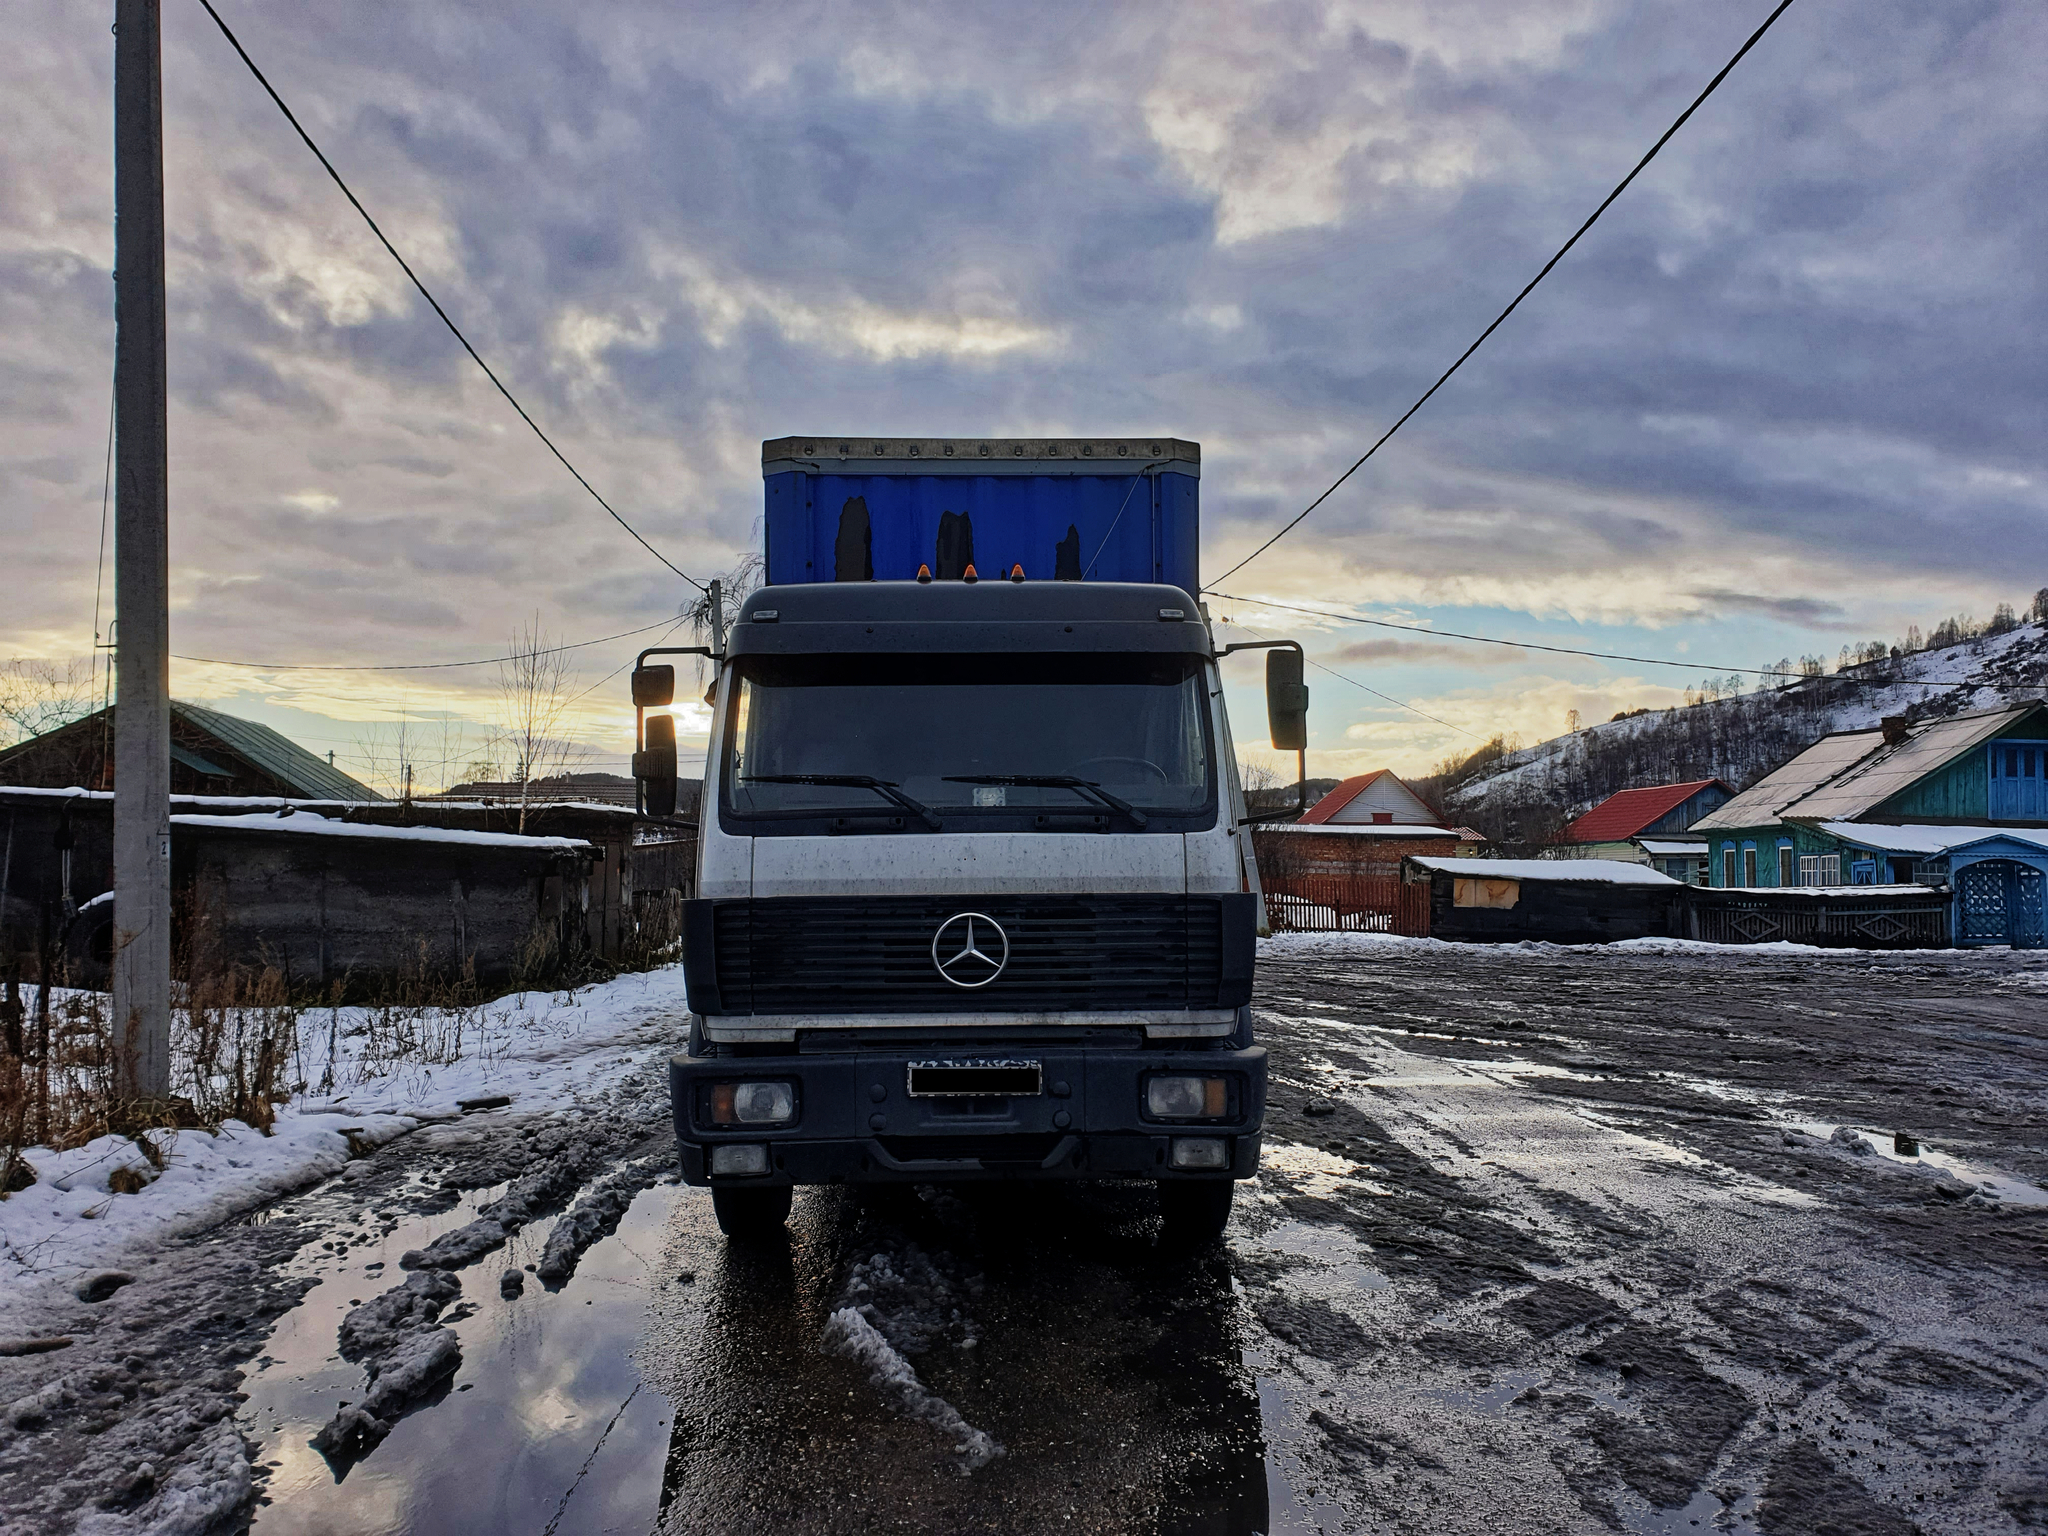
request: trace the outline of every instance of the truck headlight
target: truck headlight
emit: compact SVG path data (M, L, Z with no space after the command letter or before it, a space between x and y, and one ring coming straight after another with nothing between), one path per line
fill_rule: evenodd
M1182 1170L1201 1170L1224 1169L1229 1166L1227 1142L1220 1138L1174 1138L1171 1143L1168 1161L1171 1168Z
M1151 1116L1161 1119L1221 1118L1227 1113L1228 1093L1227 1079L1220 1077L1173 1076L1160 1075L1149 1078L1146 1088L1146 1107Z
M764 1176L769 1170L769 1154L767 1146L760 1144L717 1145L710 1149L710 1172L715 1176Z
M781 1082L716 1084L711 1091L711 1117L714 1124L772 1124L793 1120L795 1105L792 1085Z

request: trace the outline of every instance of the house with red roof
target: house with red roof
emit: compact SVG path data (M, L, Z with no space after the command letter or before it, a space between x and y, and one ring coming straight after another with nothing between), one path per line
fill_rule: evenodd
M1347 778L1304 813L1298 822L1263 826L1255 836L1255 847L1262 875L1358 872L1370 869L1397 870L1402 858L1410 854L1454 855L1474 852L1484 838L1472 829L1452 826L1388 769Z
M1718 778L1621 790L1607 798L1568 825L1556 853L1565 858L1615 859L1647 864L1672 877L1691 883L1705 883L1707 849L1704 840L1687 834L1692 826L1734 797L1734 788Z

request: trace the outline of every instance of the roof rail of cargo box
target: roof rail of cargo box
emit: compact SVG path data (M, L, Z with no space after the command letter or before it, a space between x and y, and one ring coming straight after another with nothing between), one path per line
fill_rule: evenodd
M964 475L1121 475L1168 472L1200 477L1200 444L1168 437L1073 439L1023 439L1001 438L931 439L806 435L767 440L762 443L763 474L805 470L843 474Z

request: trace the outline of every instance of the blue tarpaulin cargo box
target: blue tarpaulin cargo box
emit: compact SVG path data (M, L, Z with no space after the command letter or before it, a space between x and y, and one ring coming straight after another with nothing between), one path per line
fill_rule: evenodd
M1167 583L1197 593L1199 444L1170 438L1040 440L994 439L924 440L789 437L763 442L767 582L912 579L926 565L936 579L958 579L971 562L982 579L998 579L1021 565L1025 578Z

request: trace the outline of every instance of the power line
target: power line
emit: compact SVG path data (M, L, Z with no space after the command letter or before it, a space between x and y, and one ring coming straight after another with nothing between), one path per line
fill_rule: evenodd
M458 342L543 444L600 506L638 543L675 574L703 593L705 586L679 568L642 536L596 489L570 461L489 366L391 242L247 52L209 0L199 0L209 16L324 169Z
M1694 661L1675 661L1457 632L1232 595L1205 587L1205 592L1229 600L1337 621L1392 629L1437 638L1449 638L1521 649L1640 664L1670 667L1693 672L1741 674L1803 682L1819 680L1817 675L1770 669L1706 666ZM1973 687L1995 688L1999 685L1981 680L1957 680L1847 677L1838 671L1831 680L1874 684L1880 686Z
M433 663L357 665L341 664L293 664L257 662L195 656L173 653L175 659L191 662L267 671L385 672L468 668L502 663L519 659L513 655L462 661ZM548 651L566 651L594 646L664 628L672 631L682 620L663 620L631 630L590 640L543 648Z
M1781 0L1779 4L1615 188L1483 332L1391 427L1305 510L1247 556L1216 579L1224 580L1269 548L1311 514L1385 444L1464 364L1564 257L1717 88L1793 2Z

